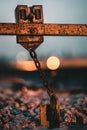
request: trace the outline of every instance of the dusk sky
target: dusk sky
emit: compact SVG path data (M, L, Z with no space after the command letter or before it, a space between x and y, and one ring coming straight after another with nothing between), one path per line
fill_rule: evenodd
M70 24L68 23L79 24L87 24L87 0L1 0L0 3L0 21L1 23L6 22L15 22L15 9L17 6L18 5L26 5L30 6L35 5L43 5L44 23L63 23ZM50 36L46 36L44 37L44 41L36 50L37 54L39 58L43 57L45 58L49 56L53 55L61 57L69 56L78 57L87 57L87 38L86 36L82 37L78 36L73 37L69 36ZM28 51L19 44L17 44L16 40L16 36L0 36L0 57L4 57L15 60L18 58L20 59L22 57L23 59L23 57L27 59Z

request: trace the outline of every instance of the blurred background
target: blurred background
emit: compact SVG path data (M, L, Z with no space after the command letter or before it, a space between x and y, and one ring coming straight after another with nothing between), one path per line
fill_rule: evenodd
M87 37L85 36L82 37L78 36L74 37L70 36L46 36L44 37L44 41L36 50L36 52L40 61L43 70L45 71L50 84L52 84L54 88L56 87L61 90L69 90L73 91L74 90L78 92L84 90L86 93L87 89ZM36 5L42 5L43 7L44 23L50 23L73 24L87 24L87 0L61 0L53 0L55 1L49 0L48 1L42 0L31 0L21 0L13 0L15 1L9 0L7 1L6 0L0 1L0 23L9 22L11 23L16 21L15 18L15 8L19 5L25 5L29 6ZM16 36L0 36L0 82L1 86L5 86L5 87L9 86L14 82L26 84L28 86L42 87L42 81L30 56L27 50L24 48L19 44L17 44L16 40Z

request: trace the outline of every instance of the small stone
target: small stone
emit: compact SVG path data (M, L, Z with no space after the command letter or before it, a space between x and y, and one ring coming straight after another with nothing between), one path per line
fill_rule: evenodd
M26 106L25 105L21 105L23 106L20 106L20 110L25 111L26 110Z
M4 125L4 130L9 130L9 124L7 123L5 124Z
M0 119L0 127L2 125L2 121Z
M21 110L15 108L14 107L11 111L12 114L16 115L21 113Z
M26 93L27 91L28 93L28 88L25 86L22 87L22 92Z
M14 103L16 108L19 108L20 106L18 102L16 102Z
M22 101L20 98L16 98L15 101L19 103L19 104L23 102Z
M30 117L31 115L27 110L23 112L23 115L27 117Z
M22 120L22 122L18 125L21 126L23 128L28 126L28 121L29 120L26 119Z
M10 122L9 121L9 117L3 117L3 119L4 123Z
M32 122L31 125L32 127L36 127L36 126L35 122Z

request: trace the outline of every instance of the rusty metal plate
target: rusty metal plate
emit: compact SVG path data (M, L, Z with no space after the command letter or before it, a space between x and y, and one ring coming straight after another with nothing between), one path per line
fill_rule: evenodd
M25 49L29 50L31 48L35 50L41 43L20 43Z
M58 113L59 115L59 110L60 109L56 108L58 114L55 116L58 116L58 119L57 117L56 120L54 116L53 118L52 115L50 108L50 104L45 104L47 105L41 105L40 108L40 118L41 126L43 126L49 128L55 128L59 127L59 116Z
M19 23L43 23L43 16L42 7L41 5L37 5L35 6L29 7L26 5L18 5L15 11L16 15L16 21ZM21 35L17 36L17 43L19 43L24 47L27 49L32 48L32 49L36 49L43 41L43 36L26 36ZM37 30L34 29L31 29L30 32L32 33Z
M43 40L43 36L23 36L19 35L21 36L17 36L17 43L21 44L22 46L28 50L30 48L34 49L34 50L42 43L44 39Z
M55 36L62 36L60 35L65 36L87 36L87 24L35 24L37 23L33 24L35 23L32 24L28 23L30 24L22 23L0 23L0 35L22 35L26 36L24 35L33 36L41 36L45 35L50 36L52 35L53 36L57 35Z
M59 101L53 93L51 96L50 94L50 104L42 105L40 107L40 117L41 125L45 127L51 128L55 128L59 127L60 123L60 108Z
M41 43L43 42L43 36L23 36L19 35L21 36L17 36L17 43L38 43L36 42Z

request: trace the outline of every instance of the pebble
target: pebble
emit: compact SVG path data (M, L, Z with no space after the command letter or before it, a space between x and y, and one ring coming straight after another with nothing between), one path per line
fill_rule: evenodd
M17 115L21 113L21 110L17 109L13 107L11 111L12 114Z
M38 129L36 128L40 127L40 105L49 103L49 98L46 91L42 89L33 90L29 90L25 85L21 90L15 92L15 95L13 90L10 90L10 92L7 88L7 92L2 89L0 89L0 128L2 128L5 130L17 130L15 129L22 130L29 130ZM61 118L60 125L61 126L60 130L64 130L62 129L63 127L67 130L70 128L70 125L74 126L82 124L82 127L84 127L84 130L86 130L85 127L86 126L87 128L87 95L85 94L69 95L71 94L66 93L64 94L60 94L62 95L57 94L58 99L59 97L60 105L60 114ZM45 127L44 130L47 130ZM3 93L3 94L1 93L2 91Z
M21 90L22 90L23 93L27 93L28 92L28 88L25 86L23 86Z
M16 108L19 108L20 106L21 105L17 102L14 103L14 104Z

